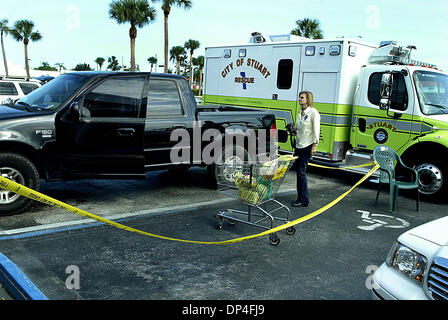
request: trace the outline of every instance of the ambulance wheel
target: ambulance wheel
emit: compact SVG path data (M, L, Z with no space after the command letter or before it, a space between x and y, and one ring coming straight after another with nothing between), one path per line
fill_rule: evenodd
M40 187L40 180L38 171L33 163L28 158L16 153L0 153L0 172L1 176L19 184L38 191ZM5 189L0 189L0 216L5 215L19 214L27 210L32 205L33 200L15 193L9 191Z
M448 168L446 164L439 160L424 160L414 164L414 169L418 172L419 178L419 191L423 198L430 201L436 200L440 200L444 197L446 197L446 193L448 190Z

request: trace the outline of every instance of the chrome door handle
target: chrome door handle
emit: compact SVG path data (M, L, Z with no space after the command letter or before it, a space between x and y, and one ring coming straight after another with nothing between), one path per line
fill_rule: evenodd
M135 134L135 129L133 128L121 128L117 129L117 135L120 136L134 136Z

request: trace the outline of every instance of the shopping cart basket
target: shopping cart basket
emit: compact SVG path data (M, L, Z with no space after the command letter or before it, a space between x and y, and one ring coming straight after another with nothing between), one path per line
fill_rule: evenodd
M290 221L290 209L279 201L275 200L275 196L281 185L288 171L297 157L285 155L277 158L271 161L260 163L253 163L249 162L241 163L230 163L222 164L223 168L218 172L224 172L225 176L218 180L218 191L230 197L240 199L247 207L247 211L231 209L226 209L217 213L218 223L217 228L221 229L223 225L224 219L228 219L229 224L233 225L239 222L266 229L272 229L274 226L274 221L282 221L286 223ZM280 240L276 233L271 233L269 239L270 243L274 245L279 244ZM285 217L274 216L273 213L283 209L286 211ZM289 235L293 235L296 231L293 225L285 230Z

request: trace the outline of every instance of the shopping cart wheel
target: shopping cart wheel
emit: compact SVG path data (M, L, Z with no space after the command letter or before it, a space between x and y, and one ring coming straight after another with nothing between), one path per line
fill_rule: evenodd
M236 225L237 221L233 219L230 219L229 217L228 221L229 225Z
M289 235L291 235L295 234L296 230L294 226L292 226L286 229L286 233Z
M269 239L269 243L270 241L271 245L278 245L280 242L280 238L274 233L275 234L270 234Z
M218 217L217 228L219 230L221 230L223 226L223 222L224 218L222 217Z

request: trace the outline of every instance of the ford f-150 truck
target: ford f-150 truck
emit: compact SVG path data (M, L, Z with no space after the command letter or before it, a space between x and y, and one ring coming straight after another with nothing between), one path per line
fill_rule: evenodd
M226 178L219 163L251 160L261 154L268 155L275 137L275 116L268 112L236 109L220 106L198 106L185 78L174 75L134 72L75 72L63 74L10 106L0 106L0 171L2 176L36 190L40 188L40 178L46 181L84 179L145 179L147 171L194 165L205 166L216 186L217 177ZM0 188L0 215L23 212L30 207L32 200Z

